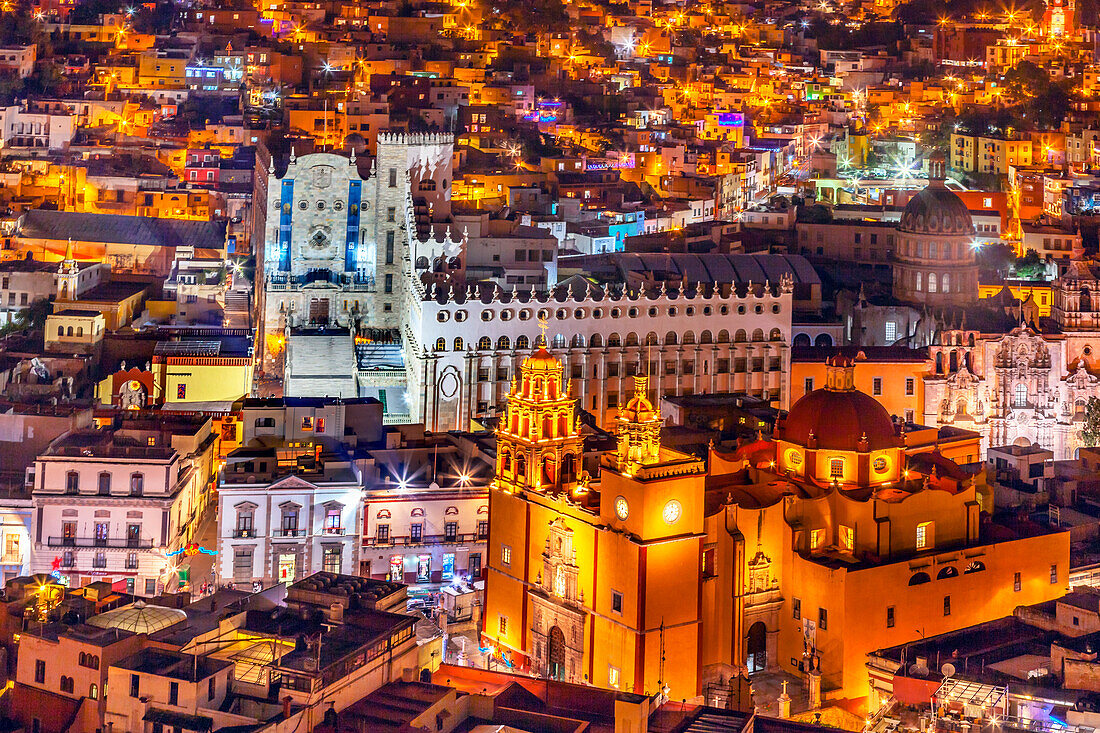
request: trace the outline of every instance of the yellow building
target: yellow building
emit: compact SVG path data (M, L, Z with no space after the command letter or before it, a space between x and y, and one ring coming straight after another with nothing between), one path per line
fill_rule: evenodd
M929 368L927 351L907 348L906 346L848 347L843 352L855 360L855 386L857 390L871 395L892 415L913 422L923 411L923 376ZM791 405L806 394L824 385L826 380L826 356L838 353L835 347L802 347L791 350Z
M997 297L1006 287L1014 298L1022 303L1030 298L1036 307L1039 315L1043 317L1050 317L1053 299L1051 283L1043 281L1007 280L1002 282L987 284L979 284L978 293L979 300Z
M671 698L712 698L733 675L778 669L803 676L812 696L866 698L870 693L864 658L869 651L906 642L916 627L929 636L1009 614L1017 606L1052 600L1066 592L1069 555L1069 535L994 525L982 509L988 505L980 474L966 470L938 449L935 429L912 428L925 433L909 447L907 429L871 397L856 390L853 362L837 356L826 366L825 385L800 399L776 428L774 441L761 440L733 451L711 449L707 462L666 448L660 443L660 418L648 400L646 377L637 379L635 396L620 414L617 449L579 460L580 440L560 363L542 349L523 364L497 438L497 481L491 492L489 554L483 636L511 665L539 675L646 693L666 688ZM979 435L958 430L950 439L952 456L978 455Z

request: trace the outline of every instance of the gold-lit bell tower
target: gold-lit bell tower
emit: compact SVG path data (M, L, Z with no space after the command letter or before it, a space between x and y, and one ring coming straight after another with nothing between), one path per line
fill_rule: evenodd
M536 351L522 362L518 380L513 379L506 405L506 411L497 433L496 487L512 492L528 490L577 492L581 467L583 442L576 422L574 398L570 394L570 381L564 378L562 363L546 350L544 335Z
M640 373L634 377L634 395L619 413L617 420L618 424L618 459L619 469L625 473L632 473L635 467L655 463L659 460L661 445L660 440L661 416L648 397L648 376Z

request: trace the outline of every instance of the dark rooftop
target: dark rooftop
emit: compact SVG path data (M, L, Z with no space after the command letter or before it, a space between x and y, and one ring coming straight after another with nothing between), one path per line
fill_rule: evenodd
M198 248L221 249L225 246L226 222L199 221L107 214L101 214L35 209L25 212L19 225L18 236L31 239L66 240L70 237L81 241L105 243L121 243L171 247L192 245Z

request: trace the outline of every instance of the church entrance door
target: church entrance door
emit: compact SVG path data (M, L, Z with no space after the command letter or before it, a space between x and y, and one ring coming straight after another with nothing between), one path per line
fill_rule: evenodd
M746 666L750 674L764 670L767 663L766 636L766 624L758 621L750 627L747 638L747 653Z
M558 626L555 626L550 629L549 636L548 659L548 677L555 680L564 681L565 677L565 667L566 645L564 634Z
M309 320L311 325L327 326L329 323L329 300L326 298L315 298L310 300L309 311Z

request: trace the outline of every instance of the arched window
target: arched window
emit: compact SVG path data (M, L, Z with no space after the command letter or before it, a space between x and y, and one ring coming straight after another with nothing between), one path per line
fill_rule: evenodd
M1091 305L1091 295L1088 288L1082 288L1080 294L1080 311L1085 312L1089 312L1092 310Z
M603 343L603 337L599 334L593 334L590 339L590 346L594 348L602 348L604 344Z
M758 328L753 330L752 337L752 342L760 342L764 341L764 334L763 330Z
M483 336L478 340L477 345L478 350L488 350L492 348L492 342L489 336Z
M618 333L613 333L608 336L608 346L617 348L621 346L621 339Z
M699 341L703 344L709 344L713 342L713 337L711 331L705 329L700 335Z
M516 458L516 477L521 480L525 479L527 475L526 457L521 455Z
M82 651L79 655L79 659L78 664L81 666L88 666L88 655Z
M922 276L920 272L915 272L915 290L919 292L922 291Z
M419 186L419 191L433 191L437 190L437 185L435 181L431 179L428 179L420 181Z
M782 341L782 333L779 328L774 328L771 332L769 337L771 341Z
M446 351L446 339L443 337L438 337L435 343L435 351Z
M811 346L811 340L808 334L802 333L795 336L792 343L793 347L807 347Z
M686 345L690 345L695 344L695 337L693 331L688 331L684 334L682 342Z
M89 698L94 700L98 698L98 686L94 683L89 686Z
M964 570L964 574L969 574L984 571L986 568L983 562L976 560L970 562Z
M64 336L64 327L62 326L58 326L57 331L57 336L60 337Z
M935 359L935 370L937 374L943 373L943 352L937 352Z
M392 515L391 514L390 510L386 509L382 509L377 512L376 517L378 519L390 519Z
M562 483L570 483L576 480L575 463L575 459L572 453L565 455L562 460L560 475Z
M942 292L946 293L950 292L950 286L949 273L943 273L941 283L942 288Z
M464 348L464 340L460 337L455 337L453 341L453 351L462 351Z
M552 340L553 348L560 349L565 348L566 344L566 338L564 334L556 334Z
M658 346L658 338L656 333L651 332L646 335L645 346Z
M674 331L670 331L666 333L664 341L665 345L677 345L678 341L678 337Z
M1020 383L1015 385L1013 406L1019 408L1023 408L1027 406L1027 400L1028 394L1027 385Z
M632 332L628 333L624 344L628 347L640 345L639 344L637 333Z
M928 244L928 258L935 258L937 255L937 245L934 241Z
M511 345L510 337L506 336L499 336L497 343L497 348L501 350L505 350L510 349Z
M66 335L70 337L74 335L73 332L73 327L68 325Z
M530 343L529 339L526 335L522 335L517 337L516 348L520 350L525 350L530 348Z
M78 337L82 337L83 335L83 328L82 326L78 326L76 330L76 336Z
M927 293L936 293L938 289L937 282L937 277L935 273L928 273L928 280Z
M829 462L830 472L830 478L839 480L843 478L844 474L844 459L837 457L835 458L831 458Z
M910 586L914 586L931 582L931 578L929 574L925 572L919 572L910 577L908 584Z
M821 333L816 337L814 341L814 345L819 347L823 346L828 347L833 345L833 340L830 334L826 333Z
M511 472L512 462L511 455L509 451L505 450L502 454L502 459L501 464L503 472Z
M945 566L937 573L937 579L944 579L948 578L957 577L959 574L958 570L952 566Z
M570 346L574 348L585 348L585 337L581 334L575 334L571 339Z

